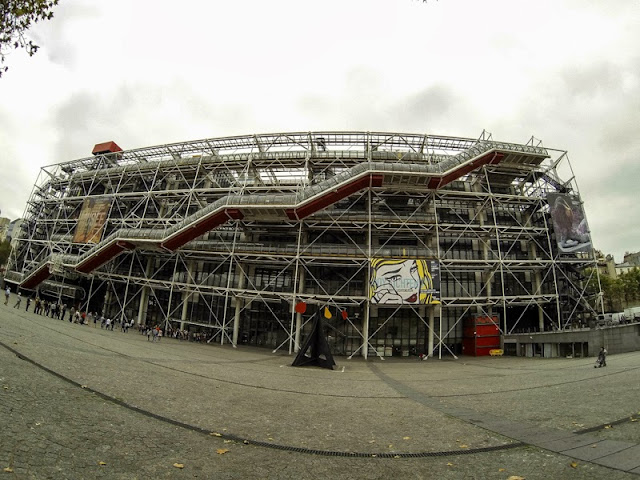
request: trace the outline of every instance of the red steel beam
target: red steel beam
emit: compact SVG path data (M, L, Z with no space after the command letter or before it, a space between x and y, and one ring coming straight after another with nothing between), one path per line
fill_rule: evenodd
M371 187L378 187L382 186L383 180L383 175L370 174L357 179L334 190L325 192L319 197L297 208L291 209L287 209L286 214L291 220L302 219L326 207L363 189Z
M89 273L121 253L121 252L127 248L120 244L129 242L116 242L101 249L93 255L85 260L76 267L76 271L83 273Z
M190 241L219 226L225 223L231 219L242 219L244 214L238 209L226 209L200 219L192 225L166 240L159 245L165 249L170 251L174 251Z
M48 278L51 274L49 267L49 263L46 263L32 275L22 283L20 284L20 288L31 289L35 287Z
M505 154L497 152L491 152L478 158L467 164L464 164L449 172L440 178L436 177L431 179L428 184L428 189L437 189L446 185L466 174L486 164L496 164L503 160Z

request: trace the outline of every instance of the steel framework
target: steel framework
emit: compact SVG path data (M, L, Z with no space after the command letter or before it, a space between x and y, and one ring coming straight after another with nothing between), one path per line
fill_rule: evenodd
M586 322L601 310L601 296L586 287L599 283L594 252L566 254L558 250L547 198L548 193L579 193L566 151L545 148L534 137L525 144L497 142L486 131L477 139L412 134L326 131L242 136L201 140L97 155L42 168L26 207L19 244L12 254L6 279L28 290L116 318L122 316L175 329L206 331L210 342L259 345L296 352L305 331L305 316L294 311L294 304L303 300L314 308L329 307L335 314L328 324L334 354L382 356L391 347L395 353L459 354L463 319L471 314L499 315L501 332L561 330ZM439 261L441 282L441 305L375 305L369 300L368 288L373 258L425 258ZM97 243L73 242L86 199L100 200L109 205L103 232Z

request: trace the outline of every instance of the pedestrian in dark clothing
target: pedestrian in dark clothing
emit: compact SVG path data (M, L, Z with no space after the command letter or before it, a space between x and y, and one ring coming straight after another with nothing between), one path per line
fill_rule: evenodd
M601 366L605 367L607 366L606 361L607 350L603 347L601 347L601 349L599 353L599 359L601 359Z

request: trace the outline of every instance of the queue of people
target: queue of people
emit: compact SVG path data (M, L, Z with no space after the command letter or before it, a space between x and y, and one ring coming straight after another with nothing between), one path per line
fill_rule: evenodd
M31 305L33 305L33 313L39 315L61 320L67 319L70 323L85 325L93 325L94 327L113 331L116 327L126 334L130 328L134 328L135 320L129 320L124 316L112 319L101 313L83 311L75 305L69 306L65 303L43 299L38 296L27 296L25 302L25 311L29 312ZM163 336L179 340L204 343L211 337L204 332L194 332L184 329L173 328L169 325L164 331L159 324L149 325L139 325L135 326L141 334L147 336L148 341L159 342ZM8 285L5 290L5 305L9 306L11 295L11 289ZM21 308L23 298L21 292L18 292L14 308Z
M33 303L33 313L39 315L64 321L66 318L71 323L86 325L93 325L95 329L99 324L102 329L113 331L117 326L123 333L127 333L129 328L133 328L135 324L134 320L129 320L124 316L112 319L101 313L82 311L74 305L70 307L65 303L43 299L38 296L30 297L25 299L25 311L29 312L30 307ZM203 343L207 341L209 337L206 333L173 328L169 326L163 331L159 324L153 325L138 325L137 329L142 335L146 335L148 340L152 342L159 342L163 336L176 339ZM5 290L5 305L9 306L12 291L8 285ZM21 292L19 292L13 308L21 308L23 298Z

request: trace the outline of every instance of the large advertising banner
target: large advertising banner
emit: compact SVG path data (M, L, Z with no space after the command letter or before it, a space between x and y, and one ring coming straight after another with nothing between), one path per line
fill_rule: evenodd
M73 239L73 243L97 243L101 240L104 227L108 214L111 203L110 200L90 199L85 199L78 221Z
M369 290L369 297L372 304L440 304L440 284L439 265L437 261L420 259L402 259L376 258L371 260L371 276Z
M557 243L560 252L567 253L581 252L590 250L592 245L582 204L578 196L568 194L548 193L547 198L551 211L551 216Z
M551 220L553 223L553 229L556 235L556 242L560 251L565 253L585 252L591 250L591 237L587 228L587 220L584 214L580 197L566 193L548 193L547 200L551 209Z

